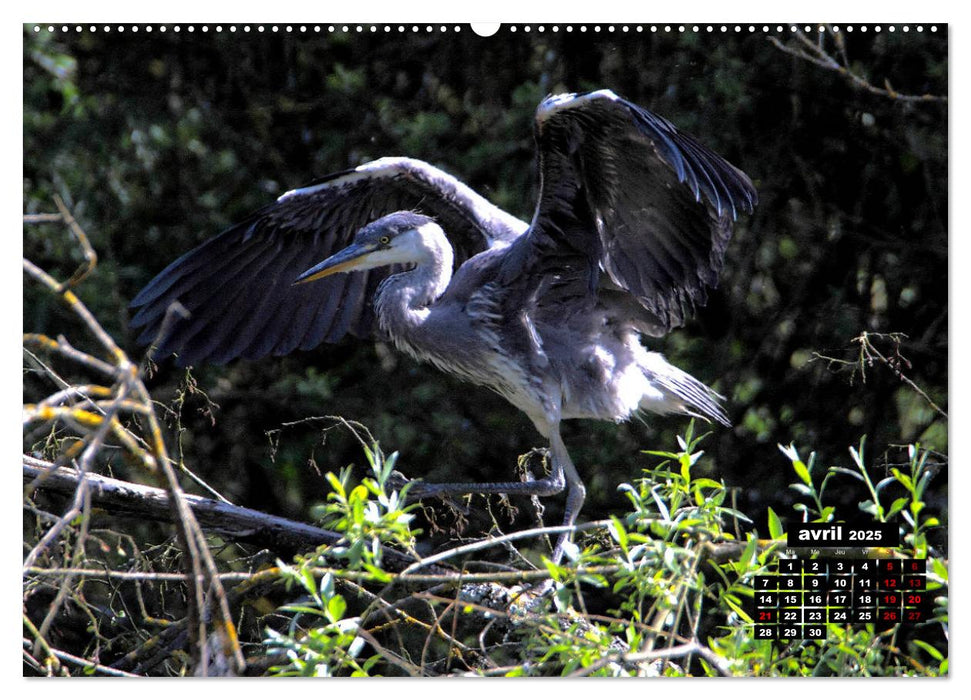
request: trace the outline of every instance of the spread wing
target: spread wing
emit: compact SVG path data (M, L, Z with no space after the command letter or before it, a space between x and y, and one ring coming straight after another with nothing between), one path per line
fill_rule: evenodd
M526 230L526 224L506 213L445 172L417 159L385 158L325 178L309 186L286 193L276 201L176 260L155 277L130 304L137 309L131 325L143 329L138 340L145 344L156 341L161 355L177 353L180 365L206 362L223 363L238 357L252 359L310 349L323 342L336 342L348 333L362 338L375 327L371 299L379 282L397 270L388 268L336 275L312 285L292 285L299 274L349 244L354 234L367 223L394 211L413 210L434 217L451 238L458 264L498 242L510 242ZM158 339L168 307L177 300L190 312L188 319L174 319Z
M518 284L538 308L563 313L564 303L572 298L579 303L592 299L599 288L603 297L625 293L634 298L656 333L681 325L695 307L705 303L707 289L715 286L737 213L754 209L758 197L749 177L666 120L605 90L580 95L568 94L546 98L535 114L541 183L541 196L529 233L513 245L504 275L511 288Z

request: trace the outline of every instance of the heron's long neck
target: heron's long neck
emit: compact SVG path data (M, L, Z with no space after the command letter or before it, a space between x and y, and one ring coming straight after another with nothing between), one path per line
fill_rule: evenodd
M441 229L436 224L428 224L409 234L416 237L414 268L388 277L378 288L375 303L375 309L381 328L396 340L410 341L429 314L429 308L445 291L452 277L453 253L451 246Z

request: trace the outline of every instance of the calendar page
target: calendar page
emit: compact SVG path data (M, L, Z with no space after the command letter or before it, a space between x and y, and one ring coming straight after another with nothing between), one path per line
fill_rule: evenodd
M27 8L23 26L22 675L29 677L555 677L936 678L949 676L950 450L950 333L949 299L965 268L951 261L950 214L950 138L965 126L950 120L950 27L947 22L770 22L722 8L706 21L670 21L643 2L595 22L493 21L486 3L446 22L401 5L392 13L320 3L303 9L263 6L255 23L248 10L151 8L160 18L205 20L125 22L82 9ZM947 19L940 11L914 4L904 19Z

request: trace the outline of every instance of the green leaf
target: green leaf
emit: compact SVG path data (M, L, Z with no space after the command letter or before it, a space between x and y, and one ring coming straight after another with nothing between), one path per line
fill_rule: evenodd
M334 595L327 603L327 616L332 622L336 622L342 619L346 610L347 605L342 596L338 595Z
M740 558L740 562L749 565L755 562L758 544L758 542L754 535L749 534L745 548L741 557Z
M896 468L892 468L891 472L896 479L907 489L913 491L913 482L911 478Z
M842 467L835 466L829 468L828 472L840 474L851 477L859 481L864 481L864 477L858 472Z
M614 537L623 552L627 553L629 539L628 534L626 529L618 518L614 516L611 517L611 522L608 526L609 530Z
M338 478L338 477L331 472L327 472L325 477L334 493L342 497L346 496L344 486Z
M913 639L912 643L922 649L938 662L944 661L944 655L937 649L924 641L917 639Z
M771 539L782 539L785 535L784 527L780 519L773 509L770 506L767 510L768 514L768 524L770 536Z
M795 491L803 496L810 497L813 495L814 491L812 488L803 484L794 483L789 485L789 488Z
M748 613L742 607L726 596L722 599L725 604L743 620L747 623L752 623L752 619Z
M311 615L317 617L322 617L322 612L319 608L307 605L293 604L289 604L280 607L278 610L286 612Z
M694 460L688 454L682 454L679 459L680 463L680 474L685 483L686 484L690 483L690 470Z
M812 479L809 471L805 464L800 460L797 459L792 462L793 469L802 482L808 486L812 486Z
M899 498L895 499L888 510L887 515L888 519L892 517L899 512L906 506L908 502L908 498L904 497Z

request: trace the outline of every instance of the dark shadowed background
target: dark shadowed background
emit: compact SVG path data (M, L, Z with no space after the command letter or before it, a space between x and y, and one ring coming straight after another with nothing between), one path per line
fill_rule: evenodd
M738 223L718 289L691 323L649 346L725 395L734 428L712 427L705 447L707 475L738 488L739 505L764 523L766 505L790 513L792 470L776 444L792 444L824 465L849 462L848 450L866 436L865 460L870 466L907 461L901 445L916 441L943 454L948 450L947 419L896 373L901 372L946 412L948 371L947 102L905 99L948 92L946 26L934 32L843 32L844 55L827 35L824 47L868 85L785 52L760 32L672 33L587 27L587 32L502 30L490 39L435 25L434 31L316 32L140 32L24 33L24 208L27 213L52 211L54 193L64 197L101 257L97 272L76 290L114 337L136 357L142 356L128 327L128 303L145 283L176 257L283 193L319 176L387 155L412 156L442 167L521 219L530 219L537 190L532 131L534 107L549 93L607 88L666 117L746 172L759 190L760 206ZM365 424L412 478L484 481L510 478L518 455L544 443L527 419L496 394L460 382L378 344L350 341L287 357L192 369L192 392L183 371L163 359L148 385L156 400L169 406L170 446L186 465L237 504L302 519L326 494L319 472L364 462L357 442L327 421L302 424L268 437L285 422L333 414ZM639 450L673 449L688 420L653 417L623 425L570 422L563 437L589 489L583 518L601 517L625 504L616 487L658 461ZM30 226L24 233L24 255L60 279L70 274L80 257L60 226ZM24 331L66 335L81 346L84 338L68 314L28 283L24 293ZM905 335L872 339L892 364L843 365L818 356L854 363L861 353L853 339L863 332ZM24 379L24 402L49 394L53 388L28 371ZM946 521L946 471L928 498ZM846 480L845 503L862 500L855 481ZM560 500L550 497L547 521L559 522ZM138 478L121 463L111 466L120 477ZM478 535L488 522L474 520L466 535ZM776 35L785 47L802 47L786 33Z

